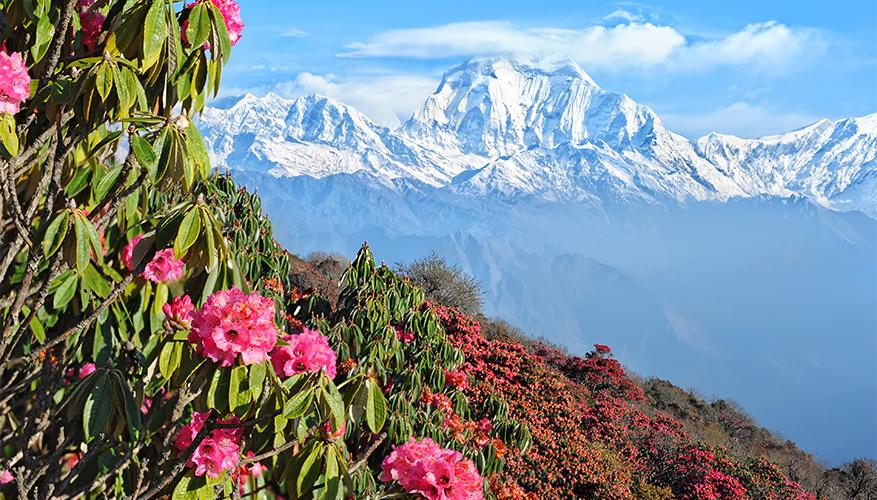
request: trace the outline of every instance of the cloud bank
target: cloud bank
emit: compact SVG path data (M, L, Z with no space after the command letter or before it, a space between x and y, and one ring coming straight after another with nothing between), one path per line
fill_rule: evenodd
M426 59L459 58L512 54L530 57L553 55L570 57L584 67L617 70L660 67L679 72L703 71L726 65L771 72L788 70L808 58L826 53L828 42L820 31L810 28L792 28L774 21L748 25L741 31L723 36L703 39L690 39L671 27L630 21L613 27L594 26L578 30L551 28L522 28L506 21L480 21L449 24L433 28L421 28L385 31L377 34L367 41L348 44L338 56L354 58L391 57ZM635 18L627 12L617 11L610 17Z

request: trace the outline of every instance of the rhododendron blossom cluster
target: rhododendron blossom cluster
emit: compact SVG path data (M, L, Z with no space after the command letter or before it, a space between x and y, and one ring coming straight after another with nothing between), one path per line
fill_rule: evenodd
M93 50L96 46L105 18L101 12L90 9L95 0L80 0L76 7L81 10L78 15L82 29L82 42L87 50Z
M156 283L160 283L174 281L182 277L183 273L184 261L175 259L173 249L169 248L156 252L153 258L146 266L142 275L146 279Z
M472 461L464 458L460 452L444 449L428 437L419 442L412 438L406 443L395 448L393 452L383 460L380 480L385 481L397 481L406 492L419 494L430 500L483 500L483 480Z
M276 345L278 333L274 325L274 302L256 293L246 295L234 285L231 289L217 292L210 295L199 311L193 315L188 341L195 345L197 353L225 366L231 366L239 353L244 364L250 365L263 362L269 358L268 352Z
M7 54L5 48L0 48L0 113L17 114L20 110L20 104L29 98L30 92L29 86L31 79L19 53Z
M211 478L217 478L221 476L223 471L234 470L241 453L240 448L243 427L234 429L216 429L212 431L200 442L186 465L190 467L195 466L195 476L202 476L206 473ZM195 412L192 416L192 420L181 429L174 446L182 452L192 445L196 437L203 427L208 417L208 412L201 413ZM221 423L240 423L239 419L234 415L231 419L217 421Z
M187 330L191 328L191 319L195 313L195 309L190 297L186 295L175 297L172 302L165 304L162 309L165 314L168 325L171 329L180 330Z
M316 331L303 328L302 334L284 335L283 340L287 342L289 346L276 347L270 354L272 364L276 373L282 378L287 378L300 373L315 372L325 368L325 373L330 379L334 379L337 373L337 356L328 343L328 339Z
M461 369L457 369L452 371L444 370L445 380L446 386L456 387L458 389L462 391L467 387L468 382L468 378L465 372Z

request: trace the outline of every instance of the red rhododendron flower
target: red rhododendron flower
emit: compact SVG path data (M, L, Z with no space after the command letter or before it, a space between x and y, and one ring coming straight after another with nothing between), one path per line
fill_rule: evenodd
M129 242L121 251L121 262L129 271L133 271L133 262L132 264L133 251L136 246L140 241L144 235L135 235Z
M29 86L31 79L19 53L7 54L5 48L0 48L0 113L17 114L20 110L20 106L25 100L29 98L30 92Z
M282 339L291 345L287 346L277 347L269 354L275 371L282 379L301 373L316 372L325 367L325 374L333 380L337 373L337 359L336 354L329 345L326 337L315 331L304 328L301 334L285 335Z
M410 331L406 331L401 324L397 324L394 328L398 339L404 343L410 343L414 338L414 333Z
M197 313L193 316L188 341L195 345L197 353L225 366L230 366L240 353L244 364L257 364L269 359L269 353L276 343L278 333L274 325L274 302L256 293L246 295L234 285L231 289L213 293Z
M450 386L455 387L460 390L464 390L467 386L468 382L468 378L465 372L459 369L451 371L444 370L445 380L446 386Z
M421 443L411 438L409 442L394 448L393 452L383 460L380 480L385 481L397 480L406 492L424 495L427 500L483 500L483 480L472 461L464 458L460 452L444 449L429 438L424 438Z
M242 428L235 429L215 429L202 440L186 464L190 467L195 466L195 476L202 476L206 473L211 478L219 478L223 471L233 470L240 456L240 439L243 432ZM192 420L181 429L174 446L181 452L191 446L207 419L208 413L195 412L192 416ZM234 415L230 420L220 420L219 423L239 423L239 419Z
M182 277L183 273L184 260L175 260L173 250L169 248L156 252L151 262L150 261L146 266L142 276L146 279L153 282L158 283L174 281Z
M82 40L83 44L88 51L92 50L96 47L98 38L101 32L102 26L105 20L105 16L99 12L91 12L87 10L78 14L82 28Z

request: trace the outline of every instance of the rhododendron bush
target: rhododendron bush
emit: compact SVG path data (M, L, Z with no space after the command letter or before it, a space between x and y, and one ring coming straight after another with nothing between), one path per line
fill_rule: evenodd
M162 0L0 0L0 242L0 445L0 497L46 499L97 498L339 498L391 496L405 488L397 479L381 481L383 460L409 439L434 440L442 456L423 477L452 498L481 498L487 474L502 469L497 429L519 426L500 414L476 425L469 414L462 354L447 343L437 317L424 303L421 290L375 264L367 247L349 270L337 304L289 286L290 258L273 240L271 223L261 214L259 199L211 170L206 149L192 118L203 109L206 96L218 92L222 70L244 27L239 6L232 0L169 2ZM405 343L396 336L396 326L403 327Z

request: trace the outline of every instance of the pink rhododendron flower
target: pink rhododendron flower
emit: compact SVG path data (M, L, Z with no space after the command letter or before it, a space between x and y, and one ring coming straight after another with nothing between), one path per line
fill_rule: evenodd
M234 46L240 38L240 34L244 27L244 25L240 17L240 6L233 0L211 0L214 5L218 8L223 17L229 35L230 45ZM186 19L181 28L182 41L187 42L186 31L189 23ZM211 47L209 43L205 43L204 48L209 50ZM196 4L195 3L186 5L190 8Z
M30 90L29 86L31 79L19 53L7 54L5 48L0 48L0 113L8 113L13 115L19 112L21 103L29 98Z
M467 387L468 383L468 378L465 372L461 370L456 370L450 371L444 370L445 380L446 386L450 386L455 387L459 390L463 390Z
M162 309L171 325L175 328L181 330L186 330L191 328L191 319L195 313L195 309L193 303L188 295L176 296L171 303L166 303Z
M393 452L383 460L380 480L385 481L398 481L406 492L422 495L429 500L483 500L483 480L472 461L464 458L460 452L444 449L429 438L419 442L411 438L409 442L394 448Z
M272 363L275 371L282 379L301 373L316 372L325 367L325 374L333 380L337 373L337 359L336 354L329 345L326 337L315 331L304 328L302 334L285 335L282 339L291 345L287 346L277 347L270 354Z
M79 373L79 378L81 379L92 373L96 370L96 367L94 363L86 363L81 369Z
M188 336L189 342L195 345L197 353L225 366L230 366L240 353L244 364L257 364L269 359L269 351L275 347L278 333L274 325L274 302L256 293L246 295L235 286L230 289L217 292L209 296L206 302L192 318L191 330Z
M174 257L173 249L169 248L156 252L151 262L147 264L142 275L145 279L156 283L160 283L174 281L180 278L183 274L184 260L176 260Z
M223 471L229 471L234 469L240 455L240 440L244 428L235 429L216 429L210 432L200 443L186 464L190 467L195 466L195 476L201 476L205 474L214 479L220 477ZM208 413L195 412L192 416L192 420L181 429L174 446L181 452L191 446L207 419ZM221 423L240 423L239 419L234 415L231 419L217 421Z
M9 483L13 481L14 481L14 477L10 470L6 469L3 473L4 474L0 474L0 485Z
M121 251L121 262L129 271L133 271L133 264L132 262L133 252L136 246L140 241L144 235L135 235L129 242Z
M478 431L488 433L492 430L493 426L489 419L483 418L478 422L476 427Z

